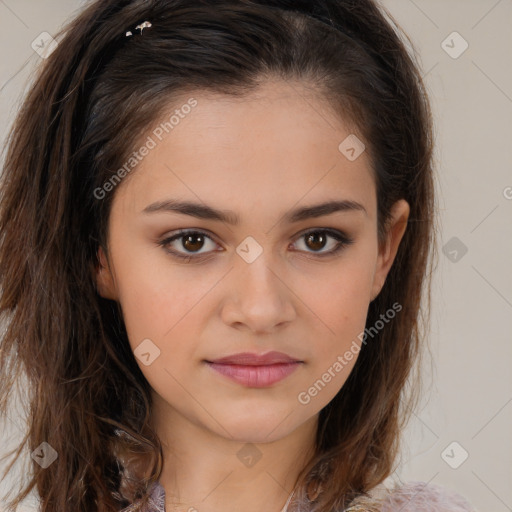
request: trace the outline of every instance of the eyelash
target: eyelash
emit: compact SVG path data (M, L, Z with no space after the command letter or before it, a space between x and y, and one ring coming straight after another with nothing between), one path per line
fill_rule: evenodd
M208 253L196 255L185 255L179 252L172 250L168 247L173 241L184 237L188 235L202 235L216 243L214 239L205 232L198 230L179 230L177 233L158 242L158 245L164 248L168 253L177 258L186 262L193 260L202 260L210 256L212 251ZM344 248L352 244L355 241L341 232L326 228L319 228L306 231L299 235L298 239L305 237L310 234L319 233L326 234L338 241L338 243L335 248L323 253L309 253L315 258L321 258L331 256L338 253Z

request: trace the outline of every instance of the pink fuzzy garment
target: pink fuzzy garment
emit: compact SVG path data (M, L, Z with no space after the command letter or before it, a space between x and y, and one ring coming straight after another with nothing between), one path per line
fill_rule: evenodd
M456 492L444 487L423 482L414 482L410 481L397 488L388 494L380 511L383 512L476 512L476 510L467 502L465 498Z
M477 512L460 494L447 488L432 484L411 481L390 490L382 485L370 493L371 497L363 497L352 504L345 512ZM144 512L165 512L165 492L162 486L157 481L151 489L149 505Z

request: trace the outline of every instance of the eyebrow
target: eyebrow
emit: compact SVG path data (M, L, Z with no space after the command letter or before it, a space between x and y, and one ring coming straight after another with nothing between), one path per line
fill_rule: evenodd
M215 209L207 205L193 202L168 199L169 200L160 201L153 203L144 208L143 213L147 214L157 212L173 212L191 216L197 218L224 222L233 225L238 225L240 221L240 217L234 212L230 210L221 210ZM286 222L294 223L308 219L319 217L339 212L346 212L359 211L369 215L363 205L355 201L349 200L334 200L318 204L295 209L283 215L281 219Z

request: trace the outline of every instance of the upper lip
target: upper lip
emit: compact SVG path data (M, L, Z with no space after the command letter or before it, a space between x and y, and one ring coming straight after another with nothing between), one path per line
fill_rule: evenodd
M251 353L247 352L235 354L210 361L214 363L221 364L251 365L256 366L269 365L281 363L286 363L303 362L282 352L271 351L263 354Z

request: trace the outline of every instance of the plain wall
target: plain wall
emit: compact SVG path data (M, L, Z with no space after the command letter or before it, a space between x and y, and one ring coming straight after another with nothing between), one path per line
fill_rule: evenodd
M512 68L509 55L512 47L512 2L504 0L386 0L381 2L409 35L419 54L426 84L430 92L436 127L436 158L441 228L439 235L439 261L434 280L430 344L434 358L433 386L429 385L421 408L416 411L406 432L402 464L392 478L398 480L420 480L453 488L467 497L478 510L500 512L512 511L512 438L510 434L512 422L512 341L511 337L512 311L512 171ZM31 71L42 59L30 46L42 32L55 33L84 3L77 0L2 0L0 4L1 31L0 36L0 140L4 140ZM16 435L17 416L15 410L4 428ZM2 450L8 445L5 435L2 439ZM469 46L459 57L465 40ZM10 483L2 482L0 492ZM430 365L426 365L425 372L430 375Z

